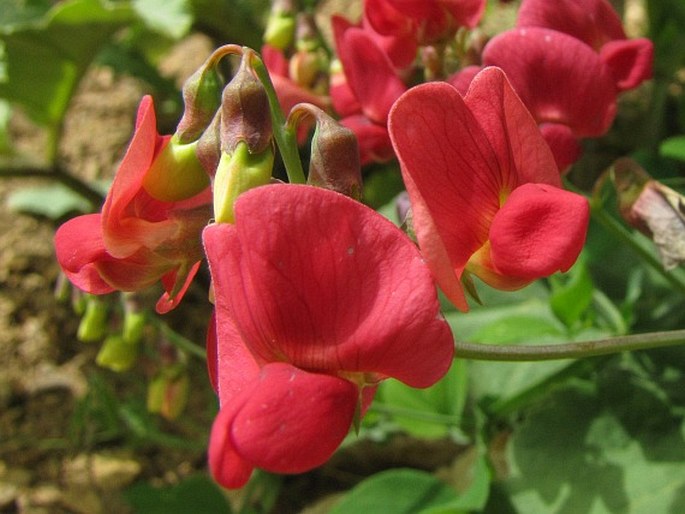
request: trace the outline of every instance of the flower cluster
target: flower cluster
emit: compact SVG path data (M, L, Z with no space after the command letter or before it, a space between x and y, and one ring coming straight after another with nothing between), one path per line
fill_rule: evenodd
M617 94L646 80L651 70L651 46L647 40L628 40L606 0L523 1L517 27L492 39L482 51L482 66L466 67L450 77L435 59L459 31L477 26L485 0L367 0L358 25L336 16L331 20L339 63L329 64L310 15L298 15L292 1L274 3L262 59L251 49L228 45L218 49L184 86L185 111L174 136L158 136L151 98L141 101L135 132L100 214L79 216L59 228L55 240L58 260L71 282L92 294L146 289L160 280L165 291L156 308L162 314L178 304L199 266L206 261L212 281L209 296L214 306L207 337L208 369L221 406L210 435L209 464L215 479L228 488L245 485L255 467L278 473L301 473L325 462L369 408L380 381L391 377L418 388L431 386L448 371L455 345L437 299L436 283L459 310L469 310L465 291L473 291L472 275L493 287L510 291L573 266L584 244L590 208L583 196L563 189L560 171L573 161L577 138L604 134L615 115ZM397 159L411 204L411 224L416 241L362 202L362 164ZM222 80L218 64L225 55L240 55L240 66L229 82ZM302 172L296 144L310 140L308 176ZM426 78L446 78L412 86L420 53ZM290 183L273 178L278 149Z

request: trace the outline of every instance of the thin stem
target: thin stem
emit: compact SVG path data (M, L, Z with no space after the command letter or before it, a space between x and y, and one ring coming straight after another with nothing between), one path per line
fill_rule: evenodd
M546 345L498 345L455 342L455 353L457 358L494 361L535 361L585 358L618 353L628 351L655 349L685 344L685 330L676 330L672 331L637 334L582 342Z
M288 177L290 183L298 183L302 184L306 182L304 173L300 159L297 142L296 131L289 129L286 125L286 119L279 102L268 71L260 57L253 52L251 62L253 69L262 83L266 90L270 107L273 127L273 134L280 152Z
M171 343L178 348L202 360L206 360L206 353L205 349L192 341L186 338L172 329L162 320L157 320L157 326L168 340Z
M50 168L42 167L38 165L14 159L4 160L0 160L0 178L37 178L47 178L58 182L64 185L74 192L80 195L90 202L95 207L99 207L102 203L104 199L103 195L98 191L57 165Z

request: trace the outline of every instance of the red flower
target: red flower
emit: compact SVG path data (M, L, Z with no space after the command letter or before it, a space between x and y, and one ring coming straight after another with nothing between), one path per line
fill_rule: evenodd
M369 208L338 193L308 186L272 185L252 189L239 197L235 205L236 223L208 225L203 235L215 291L216 331L209 339L210 370L219 394L221 410L213 425L209 449L210 468L218 482L227 487L240 487L247 481L254 466L278 473L302 473L328 460L347 433L359 406L362 413L370 402L378 381L392 376L414 387L426 387L437 381L448 369L454 352L449 326L441 319L434 285L417 249L402 232Z
M420 247L439 285L454 304L462 310L468 310L461 283L465 270L473 273L492 286L501 289L517 289L538 278L569 269L576 259L584 243L589 215L588 204L583 197L560 189L560 177L552 155L536 124L499 68L486 68L475 77L467 94L463 98L450 84L430 83L413 88L399 99L390 114L390 134L399 159L412 206L414 226Z
M614 79L617 90L622 91L637 87L641 82L652 77L653 43L645 38L627 39L620 18L607 0L560 0L553 2L545 0L523 0L517 20L517 27L539 27L551 29L570 35L593 48L609 68Z
M410 36L416 39L419 44L429 44L441 39L450 37L461 26L472 28L477 24L481 17L485 6L485 0L365 0L364 14L376 31L381 34L402 37Z
M338 56L342 64L345 80L334 79L331 94L334 106L342 118L340 122L355 133L358 139L362 164L374 161L386 161L394 157L387 129L387 117L393 103L407 89L390 59L369 31L351 24L343 18L334 16L332 20Z
M156 199L147 192L145 186L146 178L156 159L169 143L171 136L158 136L156 129L156 120L151 97L144 97L139 107L135 133L119 168L100 214L91 214L74 218L60 227L55 236L55 244L58 261L69 279L79 288L92 294L105 294L115 290L134 291L148 287L161 280L166 291L157 304L158 313L166 312L177 305L197 270L202 256L200 232L211 215L210 205L211 195L208 188L186 199L178 201L164 201Z

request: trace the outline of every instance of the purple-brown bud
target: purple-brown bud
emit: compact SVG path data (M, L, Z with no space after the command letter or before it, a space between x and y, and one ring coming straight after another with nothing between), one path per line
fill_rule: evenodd
M317 121L311 147L311 154L307 184L336 191L357 200L361 199L362 187L361 169L357 139L353 132L340 124L319 108L309 104L298 104L291 111L289 118L289 124L296 124L306 116L312 116Z
M232 154L234 150L241 141L246 143L251 154L262 153L271 143L272 135L272 126L270 110L267 93L264 87L255 75L251 68L250 62L254 54L252 50L245 48L241 61L239 70L223 91L222 98L220 126L220 146L222 152Z

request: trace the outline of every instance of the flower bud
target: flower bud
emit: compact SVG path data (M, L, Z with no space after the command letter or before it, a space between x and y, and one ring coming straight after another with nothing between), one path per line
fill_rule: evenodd
M357 139L353 132L340 124L320 109L310 104L298 104L291 111L288 122L297 125L304 116L313 116L317 122L311 146L311 155L307 183L311 185L329 189L343 194L357 200L361 199L362 187L361 169Z
M122 372L126 371L132 367L136 360L139 352L139 345L127 342L121 334L109 335L105 340L96 357L96 363L100 366L111 370L115 372Z
M182 90L185 108L183 115L177 127L176 134L179 143L186 144L197 140L210 123L220 105L223 82L216 68L219 60L213 53L197 71L186 80Z
M129 293L124 293L124 315L122 332L122 336L127 343L132 344L137 344L141 342L143 337L143 333L146 325L147 319L145 311L140 308L135 294Z
M241 141L246 143L250 154L260 154L271 144L272 134L272 124L268 97L264 87L252 71L250 61L254 54L252 50L244 49L239 69L233 78L223 91L222 98L220 126L220 141L221 151L232 155L235 149Z
M79 325L77 332L77 339L82 342L92 342L100 340L106 335L108 322L108 307L106 302L102 299L96 296L90 295L84 295L85 301L85 311Z
M619 200L619 209L623 218L630 224L652 239L658 250L663 265L666 270L672 269L685 261L685 201L685 197L672 189L651 178L635 161L623 157L613 164L613 177Z
M183 411L187 403L189 392L189 380L187 372L184 366L180 365L176 365L164 368L154 376L148 387L147 398L147 408L149 412L158 414L168 420L176 419Z
M209 186L209 179L195 152L197 142L183 144L178 141L178 136L174 135L156 157L143 180L143 187L151 196L158 200L169 202L184 200L196 195Z
M286 50L292 45L295 33L295 6L293 0L273 0L271 10L267 22L263 39L265 43L281 50Z
M234 213L233 206L238 196L249 189L270 183L274 159L273 147L269 146L260 153L250 153L247 142L241 141L236 146L234 151L231 155L223 151L220 159L214 179L213 191L214 195L214 216L217 223L234 223Z

